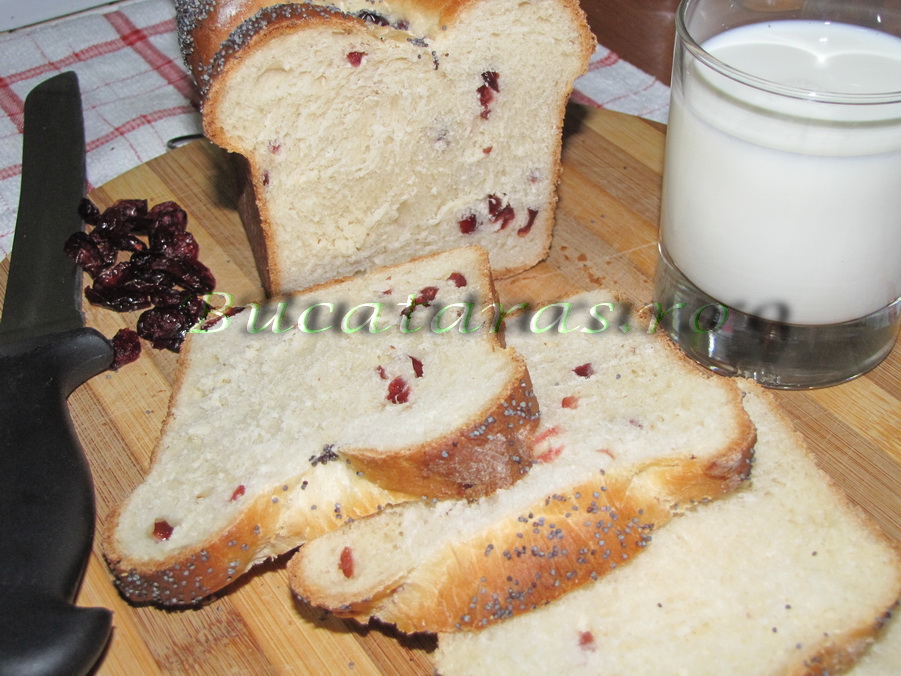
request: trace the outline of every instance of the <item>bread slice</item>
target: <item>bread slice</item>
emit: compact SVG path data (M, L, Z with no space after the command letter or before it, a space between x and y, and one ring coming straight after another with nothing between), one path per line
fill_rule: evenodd
M472 502L452 501L403 505L352 523L301 548L288 565L292 588L304 600L339 614L364 619L374 615L406 632L475 630L532 610L631 561L651 543L651 535L684 510L734 490L747 474L755 435L734 383L710 375L689 362L661 336L601 325L609 295L597 291L571 300L571 323L553 322L543 309L507 324L506 339L527 361L543 416L533 453L536 460L527 477L505 490Z
M441 250L476 244L488 249L495 275L506 276L534 265L547 255L553 225L564 109L575 78L585 70L595 44L577 0L350 0L336 4L326 1L278 4L270 0L176 1L183 50L203 96L203 127L211 141L248 159L253 197L245 218L267 291L278 293Z
M182 355L168 417L147 478L113 516L104 538L105 553L124 595L133 600L175 604L193 603L223 587L258 561L282 553L308 539L393 502L420 498L479 496L516 482L530 465L530 440L539 416L524 360L488 329L467 331L470 309L476 318L496 303L485 251L473 247L434 255L355 278L328 284L220 319L188 337Z
M816 466L803 441L781 415L770 394L748 381L744 401L759 434L749 486L680 519L656 535L651 550L628 567L531 614L492 626L484 632L441 635L434 662L442 676L480 675L489 673L657 676L668 674L761 676L842 673L873 640L901 592L901 566L898 552ZM851 674L901 674L897 644L882 646Z

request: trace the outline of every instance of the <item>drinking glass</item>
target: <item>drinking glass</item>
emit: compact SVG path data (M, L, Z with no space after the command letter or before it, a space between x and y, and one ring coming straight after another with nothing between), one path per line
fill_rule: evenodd
M901 3L876 0L683 0L677 13L670 114L667 135L655 299L656 320L689 356L716 372L753 378L768 387L794 389L821 387L845 381L873 369L891 350L901 326Z

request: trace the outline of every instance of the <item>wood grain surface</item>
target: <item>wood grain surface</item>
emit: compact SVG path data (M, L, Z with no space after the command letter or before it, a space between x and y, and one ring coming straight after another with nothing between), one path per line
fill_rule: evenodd
M105 606L114 610L114 634L97 674L430 674L430 636L402 637L383 625L364 627L325 616L291 597L282 560L271 561L243 579L203 608L176 612L128 605L116 594L96 542L78 604ZM538 266L498 285L504 304L560 300L575 292L601 287L617 289L637 303L649 302L654 271L664 127L616 113L573 107L568 111L557 227L550 257ZM825 470L897 541L901 543L901 352L897 345L888 359L870 374L847 384L812 392L776 393L783 407L808 441ZM111 509L137 485L147 468L165 413L176 362L175 355L147 349L138 362L97 377L71 395L70 408L94 473L99 527L103 526ZM189 211L190 228L200 242L202 259L214 270L219 288L244 301L260 299L262 292L234 204L232 183L223 153L199 140L130 172L95 191L91 197L103 207L118 198L141 197L152 203L173 199ZM135 317L87 307L87 322L107 335L135 322ZM229 420L221 420L218 440L228 454ZM0 269L0 286L5 286L6 263Z

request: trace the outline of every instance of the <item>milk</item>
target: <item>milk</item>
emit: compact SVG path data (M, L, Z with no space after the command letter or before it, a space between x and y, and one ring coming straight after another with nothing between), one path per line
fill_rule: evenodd
M842 24L800 21L773 21L728 30L705 43L703 50L752 77L737 76L763 87L748 87L695 59L680 88L674 87L668 131L661 238L665 251L682 273L704 292L727 305L765 318L801 324L830 324L859 318L877 311L901 296L901 102L901 39L869 29ZM816 97L785 87L822 93Z

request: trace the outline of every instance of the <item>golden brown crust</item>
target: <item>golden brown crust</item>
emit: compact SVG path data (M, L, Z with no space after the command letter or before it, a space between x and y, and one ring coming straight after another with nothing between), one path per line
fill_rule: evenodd
M412 453L402 450L395 453L366 449L341 448L340 453L349 459L353 467L370 480L389 490L404 490L440 498L475 498L512 485L527 472L532 460L531 442L539 421L539 408L525 363L517 354L518 372L499 401L490 403L488 409L451 436L429 443Z

